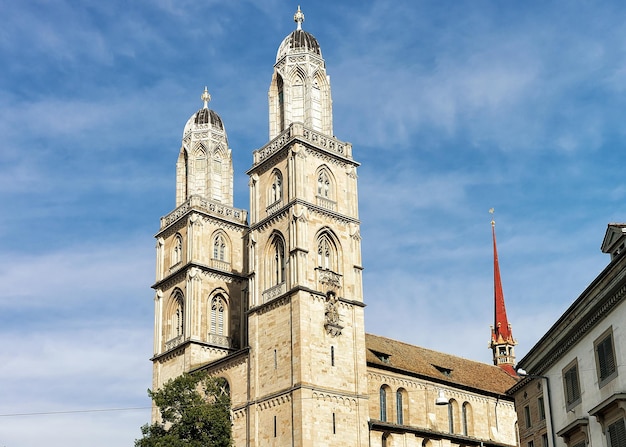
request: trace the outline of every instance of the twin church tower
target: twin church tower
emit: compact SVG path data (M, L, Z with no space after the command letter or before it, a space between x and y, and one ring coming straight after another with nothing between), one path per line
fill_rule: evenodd
M299 8L294 17L297 28L280 43L269 90L269 143L253 152L253 164L249 171L250 211L233 208L233 164L225 127L219 115L209 108L210 96L206 88L202 95L203 105L186 123L176 169L176 208L162 219L157 237L153 389L183 373L203 368L226 379L231 397L235 445L369 445L369 399L362 279L360 224L358 215L357 162L352 158L352 145L334 138L331 90L321 49L315 37L302 29L303 15Z
M233 174L232 159L224 124L216 112L208 108L210 97L206 89L202 97L205 105L186 122L176 170L176 209L162 219L157 241L153 388L157 388L169 379L202 366L227 379L233 407L233 427L236 444L245 440L253 445L267 445L268 438L276 438L277 445L320 445L319 436L330 437L338 425L349 426L355 445L367 445L367 399L363 293L356 168L360 165L353 159L351 145L333 137L331 89L320 47L315 37L301 28L305 16L298 10L294 17L298 27L284 39L278 50L269 92L269 143L253 153L253 166L249 169L250 213L233 207Z

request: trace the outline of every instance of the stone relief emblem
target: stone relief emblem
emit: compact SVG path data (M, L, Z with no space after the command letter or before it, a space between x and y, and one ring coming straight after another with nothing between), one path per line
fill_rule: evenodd
M340 318L338 310L338 300L336 296L333 292L329 292L327 295L325 307L325 322L324 326L327 332L333 337L341 335L341 331L344 327L340 323Z

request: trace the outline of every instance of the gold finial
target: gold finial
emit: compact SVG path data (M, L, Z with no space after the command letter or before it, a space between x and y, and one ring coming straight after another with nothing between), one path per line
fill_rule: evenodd
M489 211L489 213L493 215L495 211L494 208L490 208ZM495 226L495 221L492 217L491 225L494 226Z
M297 30L301 30L302 28L302 22L304 22L304 14L301 12L300 5L298 5L298 9L296 13L294 15L294 20L297 24Z
M208 90L206 86L205 86L203 94L201 95L201 99L204 103L204 106L203 106L205 109L208 108L208 103L211 99L211 95L208 92Z

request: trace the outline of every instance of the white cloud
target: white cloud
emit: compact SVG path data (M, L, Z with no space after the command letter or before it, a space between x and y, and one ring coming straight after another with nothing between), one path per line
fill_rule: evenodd
M119 240L96 246L78 244L65 250L35 254L24 254L5 252L0 257L0 280L3 284L5 292L0 297L0 307L6 310L42 308L57 309L69 309L75 307L110 302L120 305L125 298L143 290L142 295L150 297L149 286L153 280L153 251L147 239L137 241Z

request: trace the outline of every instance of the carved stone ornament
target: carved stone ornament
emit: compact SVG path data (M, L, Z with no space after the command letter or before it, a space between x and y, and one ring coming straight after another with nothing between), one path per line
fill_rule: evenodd
M327 295L325 307L325 322L324 326L328 334L334 337L341 335L343 327L340 323L340 318L338 310L338 300L335 294L331 292Z
M341 286L341 281L339 275L329 270L319 269L319 282L331 288L335 289L339 289Z

